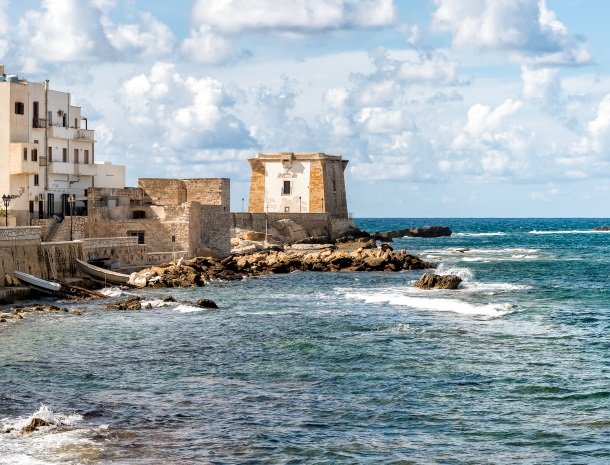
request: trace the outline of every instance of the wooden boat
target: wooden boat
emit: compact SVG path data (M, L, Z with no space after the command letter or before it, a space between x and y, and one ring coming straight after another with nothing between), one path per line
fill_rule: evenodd
M54 294L60 291L62 287L61 284L45 280L29 274L19 271L14 271L15 276L21 281L28 286L39 291L50 294Z
M96 281L106 284L127 285L130 277L129 275L117 272L96 266L79 259L76 259L77 265L80 270L88 276Z

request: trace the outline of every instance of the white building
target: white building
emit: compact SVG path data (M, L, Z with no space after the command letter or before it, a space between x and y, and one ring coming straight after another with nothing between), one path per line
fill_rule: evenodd
M69 196L74 195L76 200L74 211L78 213L86 210L86 189L92 187L123 188L125 183L125 166L96 162L94 131L88 128L87 118L81 114L81 108L72 105L70 93L50 90L48 82L32 82L4 73L4 65L0 66L0 195L18 196L10 201L9 212L9 225L28 225L34 218L46 218L61 214L70 215Z

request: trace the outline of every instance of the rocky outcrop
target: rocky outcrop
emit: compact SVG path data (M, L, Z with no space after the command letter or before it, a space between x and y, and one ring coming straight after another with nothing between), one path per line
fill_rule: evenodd
M338 250L334 245L307 245L303 244L294 249L290 248L284 251L267 251L244 255L233 255L222 260L209 257L200 257L184 261L181 266L171 264L166 266L150 268L139 272L137 276L146 278L148 286L157 287L184 287L199 286L207 281L216 279L227 280L238 280L247 277L270 274L290 273L296 271L378 271L395 272L405 270L416 270L434 268L434 264L422 260L416 256L408 254L403 250L393 251L389 248L366 248L360 247L354 250Z
M31 433L35 431L41 427L50 426L51 426L51 423L50 423L45 420L41 418L32 418L32 420L21 429L21 434Z
M106 305L105 309L112 310L138 310L142 309L141 297L137 296L132 296L124 300L115 302L111 304Z
M449 289L453 290L457 289L462 280L459 276L453 275L438 275L430 273L426 273L418 280L414 284L414 286L423 289L427 290L432 289Z
M599 227L595 227L594 226L593 231L599 231L601 232L606 231L610 231L610 226L601 226Z
M306 239L309 237L308 231L302 226L290 219L280 219L271 223L273 238L285 243L290 243Z
M416 237L431 238L451 236L452 232L450 228L443 226L433 225L435 226L429 226L414 228L410 228L384 232L379 232L372 235L372 238L384 242L391 242L394 238L407 237Z

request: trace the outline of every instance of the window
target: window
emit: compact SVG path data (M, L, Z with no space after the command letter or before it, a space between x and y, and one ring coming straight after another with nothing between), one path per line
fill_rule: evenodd
M77 164L79 163L79 151L78 149L74 149L74 163Z
M52 154L52 147L48 147L48 161L51 162L53 161Z
M38 161L37 153L37 149L32 149L31 154L31 160L34 162Z
M23 160L26 161L27 161L27 148L24 148L23 151Z
M291 193L291 181L283 181L282 195L290 195Z
M35 174L37 175L34 175L33 180L33 184L34 186L38 186L39 184L39 175Z
M67 161L68 163L68 153L67 148L63 148L62 151L62 162L66 163Z
M289 213L290 211L290 207L286 206L285 208L284 206L284 211L285 213Z
M144 244L145 242L145 235L144 231L128 231L127 234L128 236L133 237L137 237L138 239L138 244Z
M84 164L89 164L89 150L85 149L84 152Z
M15 114L22 115L24 115L24 103L22 102L16 101L15 104Z
M135 219L143 219L147 216L145 216L145 211L141 210L134 210L132 213L132 218Z

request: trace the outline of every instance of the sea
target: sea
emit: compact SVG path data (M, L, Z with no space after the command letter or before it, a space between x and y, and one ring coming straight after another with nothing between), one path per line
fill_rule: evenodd
M104 310L105 302L48 302L82 312L81 316L60 312L33 314L17 324L0 324L0 464L453 464L610 464L610 232L593 232L592 228L610 224L609 219L495 219L411 218L407 219L357 219L358 226L372 232L435 224L449 226L454 232L450 238L397 238L393 245L439 264L437 274L457 274L464 280L458 290L420 290L412 286L423 271L340 273L299 272L211 284L197 289L154 289L138 292L153 308L139 311ZM219 310L200 309L187 303L165 303L161 298L171 294L178 301L208 298L218 302ZM35 416L51 424L27 435L18 431ZM134 291L109 288L103 291L113 298L124 298Z

